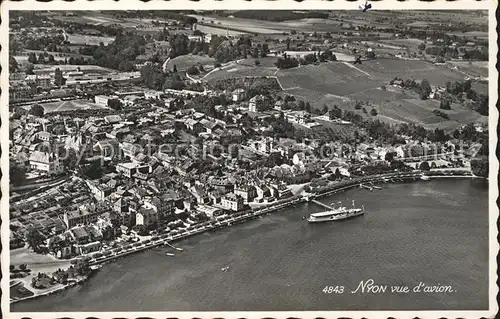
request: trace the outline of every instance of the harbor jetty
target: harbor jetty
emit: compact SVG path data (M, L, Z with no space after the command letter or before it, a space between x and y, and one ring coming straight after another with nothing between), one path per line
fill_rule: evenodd
M327 209L328 210L333 210L334 208L326 204L314 199L311 199L310 202L312 202Z

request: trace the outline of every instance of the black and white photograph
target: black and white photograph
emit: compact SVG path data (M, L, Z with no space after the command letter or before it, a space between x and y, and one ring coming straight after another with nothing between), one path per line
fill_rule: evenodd
M387 316L414 316L424 311L474 314L492 319L498 309L496 301L497 208L496 107L497 93L490 89L499 75L493 67L497 49L492 1L447 8L396 3L392 6L364 1L347 3L335 10L276 3L266 11L245 1L238 10L220 2L178 9L173 5L148 10L132 3L109 3L106 9L78 1L64 4L64 9L36 7L9 2L2 12L2 64L2 198L2 303L11 309L5 318L21 318L24 313L51 313L50 319L60 313L195 312L198 318L205 312L262 312L290 312L301 318L311 311L332 316L337 312L378 311Z

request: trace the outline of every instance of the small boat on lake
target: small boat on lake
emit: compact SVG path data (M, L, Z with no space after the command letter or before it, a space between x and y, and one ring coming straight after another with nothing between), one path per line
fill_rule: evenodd
M166 253L166 256L175 256L175 254L171 253Z

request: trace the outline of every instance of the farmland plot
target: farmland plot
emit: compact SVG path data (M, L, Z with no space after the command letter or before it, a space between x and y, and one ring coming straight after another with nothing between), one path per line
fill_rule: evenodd
M405 79L413 79L418 80L427 79L431 85L439 85L444 86L446 82L451 81L464 80L464 75L458 72L451 70L444 66L435 65L429 62L414 60L390 59L377 59L364 62L360 65L356 66L377 78L387 82L395 77L399 77Z
M401 89L397 89L390 86L385 86L388 87L384 90L379 87L358 92L348 95L349 99L364 101L370 101L374 103L385 103L391 101L397 100L408 99L416 96L416 94L413 94L409 91Z
M280 82L284 88L302 88L312 90L319 93L339 95L342 96L377 87L384 83L379 80L369 77L365 74L340 62L322 64L318 66L309 65L296 69L282 70L277 73Z
M451 61L447 63L449 63L454 66L456 66L458 70L463 72L472 76L483 77L488 77L488 62L486 61L469 61L471 62L465 61Z

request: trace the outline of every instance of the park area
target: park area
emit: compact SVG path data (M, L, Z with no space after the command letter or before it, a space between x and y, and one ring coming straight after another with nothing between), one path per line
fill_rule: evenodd
M211 57L205 56L195 55L189 54L191 55L184 55L176 57L170 60L167 65L167 70L172 70L174 65L176 66L178 70L185 70L194 65L195 66L199 64L204 66L208 65L213 66L215 59Z

